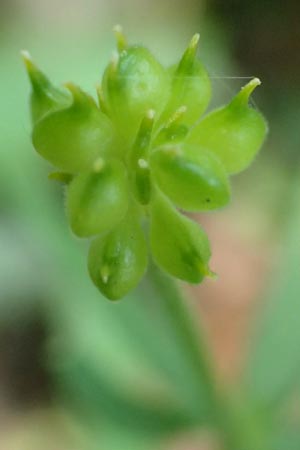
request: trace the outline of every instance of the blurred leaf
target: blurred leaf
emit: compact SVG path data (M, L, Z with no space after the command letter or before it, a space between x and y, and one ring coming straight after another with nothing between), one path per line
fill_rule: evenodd
M274 440L273 449L276 450L283 450L281 449L288 450L299 450L300 446L300 436L299 432L295 431L293 432L289 431L278 437L278 438Z
M273 428L273 436L272 449L277 450L299 450L300 446L300 434L299 423L295 424L287 423L285 419L283 422L281 417L279 422L274 425L278 428Z
M172 354L177 354L174 343L165 349L168 353L162 357L171 375L163 374L153 362L156 357L148 357L146 339L151 342L151 334L145 337L145 345L141 345L131 330L134 319L134 311L139 309L141 300L138 295L130 297L121 303L113 304L104 299L91 283L85 266L86 258L79 243L71 236L61 211L56 205L54 194L47 186L48 180L35 184L29 182L30 178L19 176L17 184L10 184L10 193L15 205L13 215L17 216L28 241L38 250L39 257L31 273L43 281L42 285L51 300L48 304L44 304L52 331L58 341L56 346L55 363L63 372L56 372L59 380L66 379L64 390L75 397L79 403L88 401L92 410L97 414L111 412L110 406L116 401L118 406L114 409L118 415L121 409L131 409L133 415L138 416L144 410L153 417L158 428L163 427L164 417L174 423L173 415L178 426L195 420L195 412L181 396L172 379L173 372L175 380L179 375L185 390L189 372L179 354L173 368ZM18 161L12 157L7 159L2 167L11 179L15 178L20 166ZM155 324L148 328L149 316L146 308L143 313L139 312L139 327L147 329L155 336L161 335ZM204 409L200 403L199 408L197 403L197 414ZM190 392L190 398L195 398L195 392ZM106 400L98 402L103 394ZM61 366L60 360L65 361L65 366ZM97 405L96 412L92 403ZM162 337L166 333L162 330Z
M104 299L93 286L88 276L86 266L86 242L77 242L68 229L62 206L61 188L47 179L48 166L40 160L31 147L29 134L23 127L16 127L16 121L28 127L29 114L26 110L27 98L26 76L15 69L13 61L5 66L3 76L7 81L7 89L3 94L5 103L11 103L5 114L8 119L5 130L0 136L0 145L5 151L0 154L0 189L5 192L5 214L26 240L25 259L33 264L10 265L6 271L10 277L9 288L19 292L25 284L20 282L25 279L29 285L38 279L38 287L47 294L48 302L43 304L48 320L52 337L46 362L54 374L60 392L69 405L73 405L80 414L96 422L103 416L107 416L112 423L124 424L128 427L145 429L148 433L159 434L206 422L211 413L210 394L202 368L196 361L198 357L196 345L185 339L185 330L173 314L172 303L178 306L181 300L176 289L165 287L171 283L166 280L156 287L157 281L146 279L140 289L121 302L113 304ZM12 85L18 86L14 102L9 101L9 88L13 91ZM14 277L14 266L19 272Z
M98 432L98 438L96 434L94 441L99 443L91 448L91 450L152 450L154 449L159 450L163 448L160 442L154 438L150 438L149 436L135 430L135 434L131 431L125 430L119 427L109 425L105 423L100 433Z
M250 356L250 361L246 375L246 386L252 396L263 406L269 406L278 401L284 396L299 382L300 370L300 210L299 205L300 191L299 176L295 181L291 183L285 214L287 224L280 249L277 253L278 259L277 269L271 276L270 282L271 286L266 302L257 324L257 334Z
M58 312L59 318L54 318L58 331L58 342L54 343L54 365L57 379L64 395L80 410L85 409L85 414L97 417L102 414L121 424L148 430L152 433L164 432L194 425L207 420L211 409L210 399L204 373L201 381L201 371L190 359L190 350L182 340L181 333L185 334L185 330L178 330L171 316L170 303L177 302L176 298L167 298L166 293L157 289L154 296L149 285L136 293L119 303L113 305L105 300L95 290L95 295L86 295L87 287L82 288L82 280L81 287L77 286L76 291L71 290L69 296L72 309L68 308L68 304L61 305Z

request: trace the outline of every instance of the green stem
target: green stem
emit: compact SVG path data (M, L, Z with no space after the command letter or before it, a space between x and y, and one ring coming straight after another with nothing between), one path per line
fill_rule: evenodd
M159 292L165 303L165 307L168 311L170 319L181 343L185 348L185 354L188 359L199 380L199 398L203 399L203 384L207 393L207 399L210 405L210 414L208 418L211 424L220 436L222 442L225 449L232 450L268 450L268 446L266 442L261 422L256 416L249 404L244 399L238 400L234 397L225 395L218 386L216 372L213 366L208 349L200 332L199 323L193 318L196 317L191 308L187 307L187 303L177 286L170 278L166 276L160 271L156 267L152 266L150 270L150 276L154 286Z
M172 279L165 275L156 267L152 266L150 270L150 275L154 285L165 303L165 307L168 311L169 317L173 323L173 327L176 331L179 338L186 349L186 357L190 359L190 362L194 370L201 374L201 381L203 380L213 397L216 390L216 381L213 368L207 350L204 345L204 340L200 335L199 327L192 314L191 309L187 307L186 302L176 284Z

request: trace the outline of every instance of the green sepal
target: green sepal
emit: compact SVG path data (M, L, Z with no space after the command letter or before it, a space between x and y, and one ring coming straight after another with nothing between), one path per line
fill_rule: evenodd
M54 86L47 77L33 62L30 55L27 51L23 51L22 56L28 75L31 85L30 104L32 123L34 124L49 112L65 108L71 104L72 98L69 91L66 89Z
M137 136L133 145L130 150L128 160L133 191L136 199L140 204L145 205L149 203L151 194L151 180L148 162L149 151L151 142L155 114L154 110L149 110L144 117L141 123Z
M128 182L125 168L123 164L116 160L109 162L105 162L100 158L95 163L93 172L79 174L73 180L67 188L66 207L67 214L72 231L79 237L86 237L109 231L114 227L122 220L126 213L128 208Z
M162 115L161 122L167 119L182 105L186 106L187 110L184 116L184 123L189 126L193 125L201 116L208 106L211 96L211 85L209 77L206 70L196 55L199 38L198 33L193 37L188 47L184 53L178 65L170 68L172 75L172 83L170 99L165 110Z
M138 214L131 210L124 220L115 229L108 233L95 239L91 244L89 252L88 263L88 267L91 278L102 294L111 300L117 300L123 297L133 289L137 285L144 274L147 266L147 245Z
M212 112L208 115L192 129L187 138L188 142L204 147L216 154L223 164L228 173L236 173L241 171L250 165L261 146L265 138L267 131L267 125L261 113L249 106L248 101L250 95L256 86L260 85L260 81L256 77L245 86L241 90L228 105Z
M118 24L113 27L113 31L115 35L118 52L120 53L123 51L128 49L128 44L127 39L123 31L123 29L121 25Z
M153 176L162 191L179 207L187 211L196 211L216 209L225 205L230 201L230 189L228 177L223 166L214 154L198 147L184 143L181 144L167 145L155 149L151 155L150 164Z
M208 266L208 264L211 254L209 241L206 234L199 225L178 212L165 197L156 193L155 197L151 203L150 216L151 214L150 238L151 248L154 260L160 267L171 275L182 280L192 283L200 283L204 277L213 275Z
M114 54L112 61L105 70L102 83L103 101L109 112L110 117L116 124L119 131L127 141L131 142L136 134L141 121L144 116L149 109L154 109L158 114L162 111L165 105L168 96L169 82L168 74L162 66L146 48L139 46L131 46L118 53Z
M38 153L55 166L64 171L73 173L85 171L91 169L95 160L100 157L105 155L112 145L114 137L113 127L110 121L98 108L93 99L79 88L70 83L67 86L72 95L73 101L69 107L52 113L46 116L35 125L32 136L33 144Z

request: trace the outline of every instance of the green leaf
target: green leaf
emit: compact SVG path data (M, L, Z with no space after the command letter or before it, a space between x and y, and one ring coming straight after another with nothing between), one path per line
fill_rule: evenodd
M283 397L289 394L295 385L299 384L300 368L300 328L299 324L300 310L300 278L299 274L300 260L299 240L300 220L300 210L299 205L300 191L299 178L290 185L290 197L287 210L287 224L284 236L280 239L282 243L281 250L277 254L278 264L277 268L271 276L270 281L271 287L256 326L256 337L251 349L249 366L245 375L245 384L250 393L260 404L269 406L275 404Z
M277 450L299 450L300 446L300 435L298 426L294 427L287 427L287 429L282 430L282 428L281 423L275 433L274 431L274 436L272 449Z

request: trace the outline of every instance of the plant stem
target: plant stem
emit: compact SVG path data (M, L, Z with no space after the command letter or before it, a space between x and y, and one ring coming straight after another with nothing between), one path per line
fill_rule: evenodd
M152 266L149 272L153 284L158 291L165 302L165 307L168 311L170 319L176 332L178 337L185 348L186 356L189 360L192 368L195 372L199 380L199 397L203 399L203 384L205 388L210 406L210 413L208 419L211 424L220 436L224 448L230 450L268 450L262 426L259 420L253 412L249 404L243 400L239 401L233 396L226 396L219 387L217 381L216 372L213 366L208 349L200 332L199 323L194 319L196 316L188 305L182 294L173 280L166 276L156 267Z

